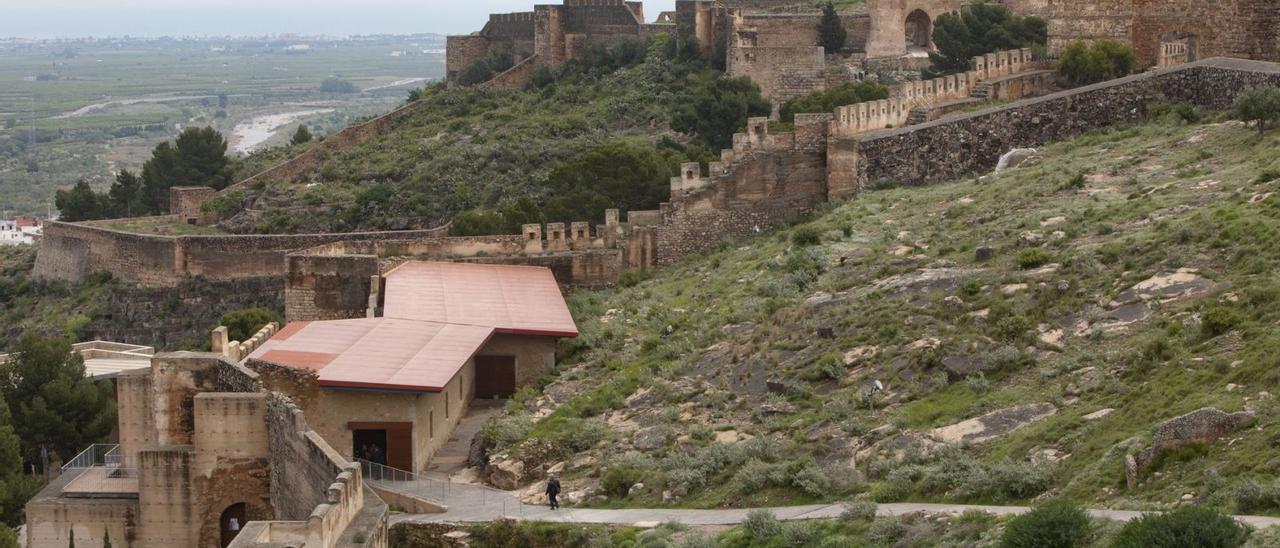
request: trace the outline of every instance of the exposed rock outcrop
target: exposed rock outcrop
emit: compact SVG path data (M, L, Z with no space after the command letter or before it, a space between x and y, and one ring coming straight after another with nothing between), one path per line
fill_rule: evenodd
M1233 413L1226 413L1214 408L1202 408L1197 410L1161 423L1153 436L1151 446L1136 454L1127 455L1125 459L1127 484L1131 488L1136 485L1141 473L1169 451L1188 446L1209 444L1234 431L1255 418L1252 413L1245 411Z

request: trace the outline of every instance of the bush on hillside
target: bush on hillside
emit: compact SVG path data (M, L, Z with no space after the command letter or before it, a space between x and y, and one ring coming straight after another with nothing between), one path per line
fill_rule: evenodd
M932 75L945 75L970 70L972 57L1000 51L1023 48L1043 49L1047 41L1047 22L1039 17L1014 15L1003 5L991 3L976 3L956 12L942 14L936 19L932 36L937 51L929 54L932 64Z
M606 493L615 498L623 498L627 496L632 486L641 481L646 476L646 470L631 464L616 464L608 467L602 476L601 485Z
M793 230L791 237L792 244L802 247L812 246L821 243L822 231L817 227L813 225L802 225Z
M1270 86L1249 87L1235 99L1233 105L1233 112L1236 118L1248 122L1256 123L1260 134L1265 133L1268 124L1280 121L1280 87Z
M335 93L348 94L357 93L361 90L355 85L349 81L338 78L330 78L323 81L320 87L320 91L324 93Z
M1163 514L1148 514L1130 521L1123 526L1112 542L1112 548L1236 548L1244 545L1251 531L1232 517L1206 507L1184 506Z
M1070 548L1087 545L1090 534L1090 518L1084 509L1066 500L1056 499L1039 505L1027 513L1014 518L1009 522L1001 539L1001 548Z
M280 316L274 311L263 308L254 308L233 311L224 314L220 324L227 327L229 340L234 341L245 341L252 337L256 332L269 323L281 321Z
M1071 44L1064 51L1059 62L1059 73L1071 83L1077 85L1085 85L1126 76L1132 73L1137 66L1137 60L1133 48L1112 40L1100 40L1091 44L1078 41Z
M731 148L733 134L745 127L748 118L768 116L772 110L772 103L762 96L760 88L749 77L729 78L717 75L705 74L693 78L680 101L676 105L672 114L671 126L674 130L691 135L696 143L719 149Z
M460 85L469 86L484 83L514 66L514 54L509 51L494 51L464 68L459 74L457 80Z
M792 123L797 113L830 113L837 107L875 100L887 99L889 95L888 88L876 82L864 81L843 84L827 90L817 92L785 102L780 109L780 117L783 122Z
M1017 258L1020 268L1025 269L1031 269L1040 267L1053 261L1053 255L1042 248L1028 248L1019 252Z

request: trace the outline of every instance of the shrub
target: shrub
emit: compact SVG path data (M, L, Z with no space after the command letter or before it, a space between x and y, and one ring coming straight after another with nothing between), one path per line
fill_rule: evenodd
M1021 269L1031 269L1040 267L1053 261L1054 257L1047 251L1042 248L1035 247L1025 249L1020 252L1016 258Z
M1205 312L1202 319L1201 328L1204 334L1209 337L1213 337L1224 334L1232 329L1242 321L1241 315L1235 309L1228 306L1215 306Z
M990 384L983 373L981 371L975 375L969 375L966 379L966 383L971 392L978 396L985 395L990 389Z
M626 497L632 486L641 480L645 474L645 470L632 464L619 464L610 466L605 470L600 483L607 494L616 498Z
M618 283L620 287L627 288L633 287L646 280L652 277L652 273L648 271L636 270L628 270L620 275Z
M221 325L227 327L229 340L234 341L245 341L252 337L259 329L272 322L281 322L280 317L275 311L263 308L253 308L234 311L224 314L221 320Z
M1137 64L1136 56L1132 47L1110 40L1100 40L1090 44L1078 41L1071 44L1064 50L1059 63L1059 73L1072 83L1079 85L1084 85L1122 77L1133 72Z
M769 483L768 473L770 465L761 461L753 459L742 466L732 478L731 483L734 489L739 493L745 495L753 493L766 487Z
M804 247L815 245L821 243L822 231L817 227L813 225L802 225L793 230L791 237L791 241L794 245Z
M1192 104L1184 101L1175 103L1165 102L1156 103L1149 108L1149 114L1154 119L1166 121L1170 123L1181 124L1194 124L1199 122L1201 117L1199 110Z
M1265 133L1268 123L1280 120L1280 87L1272 86L1258 86L1248 88L1235 98L1233 105L1233 112L1236 118L1257 124L1260 134Z
M816 92L785 102L780 108L780 120L789 123L794 122L795 114L806 113L829 113L838 107L888 98L889 94L888 88L878 83L869 81L847 83L825 90Z
M752 511L747 514L742 523L742 527L750 534L753 539L763 542L774 538L782 533L782 524L770 511L762 509L758 509Z
M489 447L494 448L508 447L526 438L533 427L533 421L528 415L522 414L511 415L496 417L486 422L481 431L483 443Z
M323 81L320 87L320 91L324 93L333 93L350 94L360 92L360 89L351 82L337 78L330 78Z
M816 465L812 463L807 463L794 472L791 480L793 485L808 495L815 497L821 497L830 494L831 488L831 481L824 471Z
M871 520L875 518L877 514L878 508L874 502L858 501L844 503L844 510L840 517L844 520Z
M1001 548L1069 548L1086 545L1090 534L1090 518L1084 509L1066 500L1056 499L1037 506L1028 513L1013 518L1006 527L1000 542Z
M1275 508L1280 504L1280 495L1275 487L1267 486L1251 478L1245 478L1236 483L1229 491L1237 513L1252 514Z
M1210 508L1191 506L1184 506L1163 514L1148 514L1130 521L1123 526L1112 542L1112 548L1235 548L1243 545L1249 536L1249 529L1228 516Z
M907 533L907 527L898 518L885 517L875 519L871 525L867 533L867 539L876 545L887 546L892 546Z
M1031 326L1031 322L1027 317L1020 315L1011 315L1000 318L993 327L994 334L1000 338L1007 341L1015 341L1022 338Z

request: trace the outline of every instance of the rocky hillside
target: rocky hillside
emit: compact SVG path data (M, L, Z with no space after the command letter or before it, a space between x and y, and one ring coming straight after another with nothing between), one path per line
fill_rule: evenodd
M1024 502L1061 494L1096 507L1159 508L1192 499L1240 513L1279 513L1275 472L1280 435L1275 422L1280 284L1274 274L1280 255L1280 178L1277 134L1263 136L1237 122L1187 123L1198 116L1186 111L1160 123L1110 130L1047 147L1013 170L931 187L874 189L817 213L805 224L771 231L616 290L574 293L570 299L583 335L563 348L560 370L519 395L504 416L488 425L473 457L487 482L512 489L561 471L568 500L577 504L623 506L759 506L854 497L888 501Z

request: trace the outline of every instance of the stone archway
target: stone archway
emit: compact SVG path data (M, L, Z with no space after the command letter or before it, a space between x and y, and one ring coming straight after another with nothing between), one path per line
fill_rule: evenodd
M924 11L920 9L916 9L907 15L905 22L905 43L907 51L917 50L922 49L927 50L932 49L932 18Z
M220 546L223 548L229 546L243 528L247 520L247 505L242 502L233 504L227 507L222 513L219 520L220 536Z

